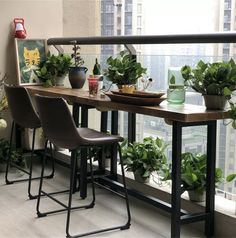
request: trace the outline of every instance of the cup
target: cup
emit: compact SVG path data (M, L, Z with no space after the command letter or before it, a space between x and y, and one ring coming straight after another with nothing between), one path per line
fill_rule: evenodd
M89 76L88 79L89 95L89 96L93 97L97 95L98 91L98 78L96 77Z

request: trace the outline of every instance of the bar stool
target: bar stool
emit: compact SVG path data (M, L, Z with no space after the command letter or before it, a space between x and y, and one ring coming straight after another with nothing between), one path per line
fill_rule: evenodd
M130 226L130 221L131 219L127 192L122 158L121 153L121 149L118 142L123 140L121 136L110 135L87 128L77 128L69 110L65 102L62 98L55 98L36 95L36 102L43 130L46 138L45 147L46 150L48 141L50 141L57 146L71 150L70 167L70 182L68 206L52 196L53 193L48 193L42 190L44 171L44 167L45 159L43 163L37 203L36 209L38 217L42 217L47 215L64 211L67 211L66 228L66 237L79 237L98 233L118 229L128 229ZM122 180L124 188L124 195L119 193L125 200L127 212L127 222L123 225L97 230L75 235L70 235L70 220L71 210L82 208L93 208L95 204L95 183L93 173L92 159L90 155L88 157L90 165L92 188L92 200L89 204L82 206L72 207L72 196L74 192L74 180L76 168L77 150L82 148L90 150L90 149L99 147L108 144L117 144L119 149L120 161L122 173ZM62 206L62 209L45 212L39 212L41 196L47 196ZM84 160L88 158L80 158ZM83 168L80 168L81 171Z
M6 85L4 86L8 102L9 108L11 112L13 120L11 129L10 142L10 146L8 154L7 164L5 176L5 181L7 185L16 182L28 181L28 193L29 199L34 199L38 196L31 194L31 181L41 177L32 177L33 165L33 160L35 140L35 135L36 129L41 127L41 123L37 113L36 113L29 95L27 91L24 87L16 86L10 86ZM11 161L11 153L13 145L13 134L16 124L23 128L28 128L33 129L32 145L29 171L26 170L18 166ZM29 175L29 178L25 179L10 180L8 179L9 171L10 166L16 167L18 169ZM52 149L51 147L52 167L52 171L50 175L46 176L48 178L52 178L54 174L54 160L52 154Z

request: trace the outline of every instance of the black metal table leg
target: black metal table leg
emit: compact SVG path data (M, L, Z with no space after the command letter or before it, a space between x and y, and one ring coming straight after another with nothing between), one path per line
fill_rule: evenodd
M80 108L80 105L76 103L73 103L72 113L74 121L77 127L79 126L79 114L80 110L79 112Z
M101 112L101 118L100 131L106 133L107 131L107 125L108 113L106 110L105 112ZM106 160L105 156L106 156L104 152L104 148L99 154L99 159L98 164L99 162L99 170L103 170L101 171L105 170L105 158Z
M132 143L133 142L136 140L136 114L134 113L128 113L128 141Z
M116 178L117 172L117 147L115 144L113 147L112 145L111 162L111 166L110 170L111 174L115 176ZM118 135L118 111L112 111L111 133L116 135L117 133ZM116 179L115 177L114 179Z
M208 121L207 134L207 162L206 183L206 203L205 212L210 214L208 218L206 219L205 224L205 235L208 237L212 237L214 234L214 219L215 189L215 174L216 154L216 130L217 126L216 121L210 121L209 123Z
M84 199L87 197L87 158L87 149L83 149L85 148L81 149L80 169L80 196L83 200ZM88 107L84 106L82 106L81 109L81 127L88 127Z
M181 123L177 122L173 122L172 137L172 183L171 204L171 237L180 237L181 215L181 160L182 138L182 127Z

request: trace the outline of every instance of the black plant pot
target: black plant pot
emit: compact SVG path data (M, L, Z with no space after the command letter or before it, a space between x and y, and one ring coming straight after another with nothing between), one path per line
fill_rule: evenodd
M78 89L82 88L85 82L86 78L86 73L88 69L85 67L70 67L69 72L69 80L72 88L76 88Z

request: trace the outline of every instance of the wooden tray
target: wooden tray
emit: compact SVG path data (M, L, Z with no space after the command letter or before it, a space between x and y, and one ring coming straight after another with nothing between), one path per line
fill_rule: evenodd
M164 97L156 97L152 98L148 97L140 97L128 96L124 95L116 94L109 92L106 93L106 94L112 101L129 104L144 106L151 106L158 105L167 98Z
M135 91L132 93L125 93L118 91L110 91L114 94L126 96L137 97L152 98L159 98L165 94L164 92L153 93L149 92L139 91Z

